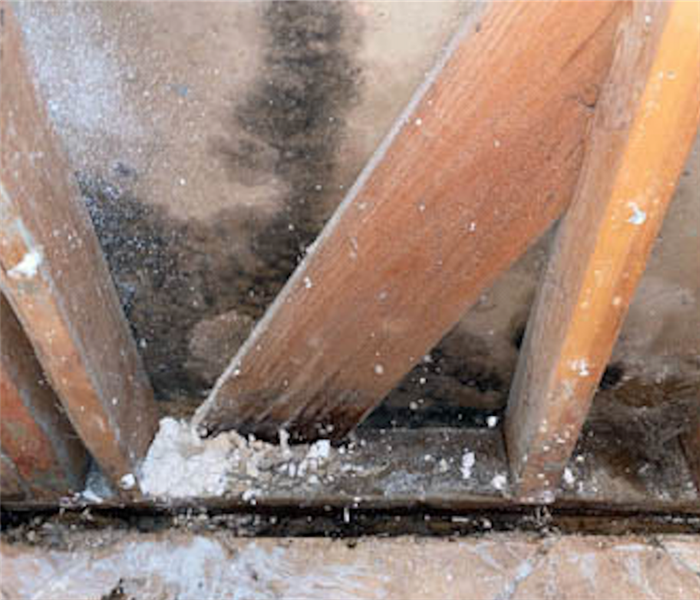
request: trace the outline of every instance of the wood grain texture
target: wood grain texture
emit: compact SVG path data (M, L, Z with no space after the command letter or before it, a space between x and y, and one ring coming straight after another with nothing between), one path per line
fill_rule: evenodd
M509 401L506 423L507 449L519 496L534 501L551 501L576 441L639 280L697 130L700 111L700 3L682 2L635 2L632 13L622 29L611 74L598 103L586 159L574 201L559 228L528 327Z
M321 236L231 364L195 418L203 434L234 428L273 440L282 426L291 432L294 439L341 438L375 408L406 372L454 325L485 289L559 216L571 198L583 156L583 141L598 89L608 72L617 22L627 5L619 2L578 3L574 2L509 3L496 2L469 18L359 178Z
M35 92L18 25L8 4L0 4L0 285L32 344L42 366L76 430L105 473L115 482L134 470L145 453L157 426L156 409L150 386L143 370L88 215L73 181L71 169L50 124L45 108Z
M14 464L19 476L23 479L36 495L58 495L82 491L88 464L88 454L60 407L60 403L48 383L29 343L6 300L0 295L0 449Z

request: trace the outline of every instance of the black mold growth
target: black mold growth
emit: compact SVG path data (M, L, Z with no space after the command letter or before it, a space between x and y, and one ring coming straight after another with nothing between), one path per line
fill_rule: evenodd
M234 136L219 147L234 177L244 171L255 175L256 171L271 172L287 183L291 191L280 213L252 238L252 250L261 261L258 290L266 306L274 298L320 230L327 216L322 203L334 178L338 147L344 130L344 114L356 98L359 71L346 49L353 36L347 32L348 22L347 9L340 3L315 3L278 1L268 6L263 15L271 42L265 52L264 76L247 100L235 108L234 123L252 137L244 140Z
M330 191L344 127L344 115L356 98L360 75L352 57L358 29L350 11L343 3L292 2L278 1L266 5L261 12L267 39L261 76L249 96L233 107L227 135L212 148L236 181L249 185L271 173L283 181L290 192L281 211L271 219L259 220L254 210L225 209L208 223L175 219L159 206L140 201L129 192L129 179L138 175L119 163L112 182L84 173L78 174L78 181L104 251L123 306L158 398L165 399L204 395L214 382L199 372L187 368L189 335L198 322L232 310L257 320L272 301L322 227L329 207L341 199ZM250 237L254 261L237 256L230 241L243 230Z

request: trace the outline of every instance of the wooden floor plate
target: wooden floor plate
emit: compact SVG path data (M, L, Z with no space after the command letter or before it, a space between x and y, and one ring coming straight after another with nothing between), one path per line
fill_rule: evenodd
M307 471L303 476L290 476L286 469L272 469L268 476L233 478L223 494L185 498L144 498L125 504L117 499L102 498L98 503L83 496L63 499L60 505L75 508L98 504L102 507L204 508L213 509L320 509L328 508L395 509L423 508L462 511L489 509L511 509L520 506L511 496L501 431L497 429L418 429L414 430L361 430L351 445L333 449L322 468ZM591 430L582 436L553 508L640 511L700 514L700 502L679 444L670 444L662 463L655 464L634 457L634 440L619 440L612 434ZM16 506L8 502L6 509L48 506L24 503Z

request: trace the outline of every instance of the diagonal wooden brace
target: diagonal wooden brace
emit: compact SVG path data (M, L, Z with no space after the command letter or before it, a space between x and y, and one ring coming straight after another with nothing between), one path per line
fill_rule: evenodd
M362 421L422 356L461 318L483 291L550 226L570 202L582 161L585 135L599 87L603 84L611 61L618 20L629 8L626 2L494 2L469 17L357 181L304 260L214 388L194 419L204 435L231 428L275 440L281 427L289 430L294 439L341 438Z

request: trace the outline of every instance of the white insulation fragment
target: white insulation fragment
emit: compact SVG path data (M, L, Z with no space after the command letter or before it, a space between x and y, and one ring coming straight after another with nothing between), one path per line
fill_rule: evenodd
M38 269L42 262L42 255L38 249L32 249L25 254L21 261L7 272L9 277L15 279L29 279L34 277L37 273Z

